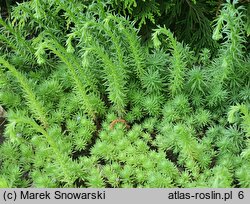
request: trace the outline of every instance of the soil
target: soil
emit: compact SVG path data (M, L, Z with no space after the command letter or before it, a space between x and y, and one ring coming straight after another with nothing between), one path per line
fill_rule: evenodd
M6 114L3 108L2 107L1 105L0 108L0 144L2 144L4 140L3 134L4 130L4 129L6 122L5 114Z
M6 122L5 119L6 118L0 117L0 144L2 144L4 140L3 134L4 130L4 126Z

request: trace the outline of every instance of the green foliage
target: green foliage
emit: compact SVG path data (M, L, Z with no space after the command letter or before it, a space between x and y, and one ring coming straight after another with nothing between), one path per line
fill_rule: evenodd
M112 0L108 1L108 6L118 11L118 13L121 13L125 15L127 13L133 17L136 22L138 22L138 26L141 27L146 24L146 21L151 21L149 22L155 23L155 16L160 16L160 12L159 3L154 0L144 1L146 0L127 0L123 1L119 0Z
M0 145L0 187L120 187L124 188L141 187L161 188L178 187L250 187L249 177L250 161L250 103L249 72L250 58L247 46L249 31L246 25L249 20L244 5L234 1L220 5L214 21L213 33L210 24L211 16L215 11L214 1L152 1L131 0L89 1L31 0L12 7L12 12L7 19L0 18L0 104L7 112L4 136L0 135L0 141L4 140ZM148 25L152 31L152 36L147 42L143 42L147 35L141 36ZM160 22L164 13L170 14L169 23ZM214 9L208 16L204 6ZM185 21L174 23L175 19L187 17ZM195 46L198 36L203 36L200 42ZM187 22L190 29L180 27ZM178 24L176 31L172 29L174 24ZM186 15L181 11L188 8ZM193 32L194 37L189 36Z

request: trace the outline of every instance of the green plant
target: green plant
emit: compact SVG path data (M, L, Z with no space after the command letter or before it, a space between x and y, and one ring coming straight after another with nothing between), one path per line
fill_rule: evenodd
M10 17L5 20L0 17L0 104L7 112L4 141L0 146L0 187L157 187L161 188L176 187L249 187L249 123L249 80L249 71L250 57L247 51L247 29L244 25L247 21L244 6L238 6L238 1L228 2L222 5L214 23L213 37L220 46L209 49L205 47L201 49L179 42L179 30L173 31L165 26L159 26L153 30L152 37L147 44L141 40L140 34L148 18L153 24L158 22L154 15L159 13L159 3L155 1L86 1L34 0L21 3L14 7ZM200 23L208 21L198 9L202 4L195 1L187 1L200 19ZM140 8L145 4L153 4L149 11L142 10L139 14L133 9ZM128 12L134 17L135 23L122 16ZM167 1L169 8L173 8L172 4ZM205 29L201 28L203 32L210 33Z

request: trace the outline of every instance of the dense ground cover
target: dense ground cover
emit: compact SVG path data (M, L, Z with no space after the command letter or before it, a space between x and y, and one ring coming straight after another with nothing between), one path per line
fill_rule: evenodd
M0 140L0 187L250 187L250 82L249 27L249 13L247 1L228 1L215 6L195 1L186 1L190 7L189 14L185 13L185 3L153 1L126 1L32 0L13 6L11 12L5 9L5 15L0 20L0 104L6 111L4 118L4 132ZM178 18L187 20L194 27L182 29L183 22L177 23ZM167 24L164 20L164 15L172 16ZM213 8L208 15L203 8L209 7ZM186 18L186 14L197 18Z

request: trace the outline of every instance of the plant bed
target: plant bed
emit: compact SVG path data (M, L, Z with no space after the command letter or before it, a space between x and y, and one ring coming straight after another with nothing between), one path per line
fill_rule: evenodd
M219 14L215 17L211 37L217 46L202 49L180 42L175 36L175 32L163 26L154 26L150 39L146 42L141 40L139 24L141 19L134 23L114 10L105 1L41 1L37 0L24 2L13 7L10 17L6 20L0 19L0 103L7 111L4 132L0 144L0 187L120 187L124 188L141 187L159 188L182 187L250 187L250 128L250 100L249 73L250 59L248 48L248 33L246 9L236 1L222 5Z

